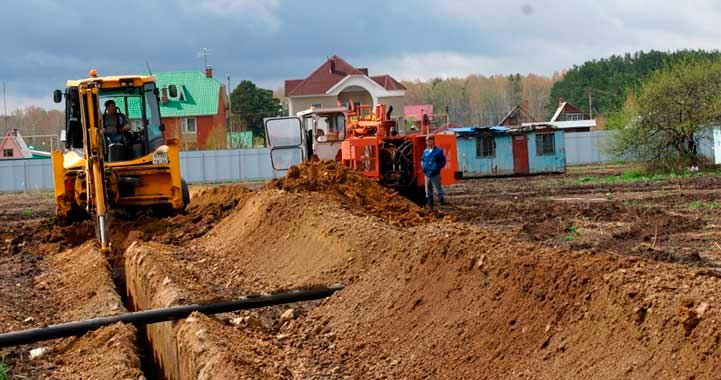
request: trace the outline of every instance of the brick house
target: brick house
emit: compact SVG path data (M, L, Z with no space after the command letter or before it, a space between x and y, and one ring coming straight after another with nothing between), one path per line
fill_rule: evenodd
M227 127L226 129L228 102L225 87L222 83L213 77L213 71L211 67L207 67L205 73L198 71L157 72L152 74L158 79L156 83L161 92L161 101L160 110L164 121L166 138L175 137L181 139L181 150L214 149L220 149L225 148ZM170 97L168 89L169 85L175 85L177 89L177 97Z
M332 56L304 79L285 80L285 95L288 101L289 114L294 115L298 112L314 107L319 108L337 107L338 102L345 105L352 99L355 103L366 104L372 107L378 104L384 104L393 106L393 111L391 117L401 117L403 113L405 92L406 88L398 81L389 75L381 75L369 76L368 68L356 68L338 56Z
M587 132L596 127L596 120L592 118L590 114L584 111L561 98L560 98L558 107L550 121L554 126L567 132Z

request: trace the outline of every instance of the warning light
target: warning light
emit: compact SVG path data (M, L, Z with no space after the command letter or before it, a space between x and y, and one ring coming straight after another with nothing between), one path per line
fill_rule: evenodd
M97 73L96 69L91 69L89 72L89 76L92 77L97 77Z

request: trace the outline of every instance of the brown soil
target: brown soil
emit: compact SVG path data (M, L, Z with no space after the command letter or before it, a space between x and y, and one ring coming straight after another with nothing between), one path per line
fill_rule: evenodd
M344 204L352 204L362 207L366 212L382 218L392 224L402 226L412 226L437 219L435 215L419 207L394 191L380 185L376 182L369 179L358 172L347 168L334 161L309 161L290 168L285 177L273 181L266 187L280 189L291 192L322 192L329 195L334 196Z
M721 282L702 262L667 258L626 249L624 244L599 245L594 252L559 240L559 228L550 222L546 230L528 222L570 218L588 219L591 223L615 223L620 218L640 217L642 222L614 240L641 243L649 226L659 226L654 249L661 248L660 236L671 237L703 227L705 220L687 216L674 219L674 211L645 210L629 211L617 204L601 209L545 204L522 210L492 210L492 205L477 211L500 218L515 217L512 212L523 212L511 232L493 231L465 222L434 221L410 227L397 226L393 219L365 216L332 188L315 187L303 192L301 187L290 193L276 189L279 183L251 194L205 236L176 247L148 247L172 274L170 281L183 286L189 301L207 301L215 298L320 283L344 282L348 288L326 301L293 306L295 318L281 322L284 307L218 316L224 323L213 324L213 336L233 353L232 364L274 378L470 378L597 379L714 378L721 358L718 299ZM465 203L452 195L450 213ZM243 321L238 325L228 322L237 318ZM495 220L500 225L509 225L509 221Z
M583 175L477 180L464 181L447 189L450 205L442 210L449 218L427 212L361 176L328 162L305 163L262 189L251 192L239 187L207 188L195 195L188 215L163 220L149 219L114 224L115 250L140 240L134 247L150 253L163 270L151 292L162 292L165 282L178 287L173 303L207 302L262 291L344 282L347 289L323 301L212 316L194 315L178 337L202 359L213 362L213 373L239 374L249 377L321 379L440 378L518 379L715 379L721 367L719 292L721 288L721 209L715 202L721 198L721 179L713 176L650 183L570 184L561 180ZM0 270L18 272L19 288L33 287L38 258L22 248ZM3 311L17 324L23 314L22 292ZM0 295L14 294L0 276ZM616 173L614 167L598 169L598 173ZM16 243L7 243L9 252L18 251ZM92 300L81 292L72 297ZM280 317L292 307L291 318ZM53 244L74 244L64 239Z
M4 332L117 314L126 311L119 296L115 291L107 261L91 241L81 246L58 253L51 253L41 256L28 252L4 254L0 268L3 273L13 273L13 282L0 281L0 328ZM12 349L5 349L0 353L16 378L82 379L138 378L142 375L135 340L135 330L132 326L114 325L81 337L42 342ZM40 359L32 360L27 359L29 350L38 347L48 347L51 351Z

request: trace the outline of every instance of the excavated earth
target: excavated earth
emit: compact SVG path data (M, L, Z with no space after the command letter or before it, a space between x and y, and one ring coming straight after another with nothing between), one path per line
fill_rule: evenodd
M140 331L165 379L235 379L239 378L352 379L715 379L721 367L720 294L721 210L716 208L721 180L713 175L655 182L588 184L573 180L585 175L572 172L565 176L469 180L448 188L450 205L431 213L364 178L328 162L314 162L290 170L287 176L252 192L239 186L208 187L195 193L189 214L162 220L147 218L113 223L114 254L110 260L128 293L127 308L140 309L229 299L246 294L343 282L347 288L325 300L211 316L196 313L181 321L156 324ZM118 293L86 292L90 281L79 281L71 275L94 263L92 243L83 244L82 228L71 234L47 224L47 216L30 222L21 211L16 227L4 227L5 251L0 267L0 321L3 331L102 313L121 312ZM13 371L44 379L52 374L77 373L98 367L118 369L112 377L89 373L81 378L135 378L140 352L132 328L119 325L80 337L52 342L53 353L34 361L26 358L29 346L3 351ZM96 357L122 364L91 364L89 354L105 349ZM112 285L107 263L98 282Z

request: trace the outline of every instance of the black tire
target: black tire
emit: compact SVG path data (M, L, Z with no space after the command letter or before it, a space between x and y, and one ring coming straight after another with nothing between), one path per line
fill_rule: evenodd
M185 210L190 202L190 197L189 188L187 182L183 179L181 179L182 200L183 202L183 210Z

